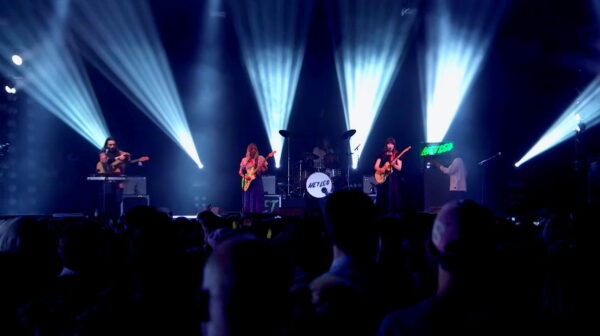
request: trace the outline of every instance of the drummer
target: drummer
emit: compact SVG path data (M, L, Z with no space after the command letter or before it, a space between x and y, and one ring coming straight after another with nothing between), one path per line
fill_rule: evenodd
M334 155L334 151L331 147L328 138L324 137L317 146L315 146L312 153L316 156L313 161L313 168L317 171L321 171L325 169L326 165L326 160Z

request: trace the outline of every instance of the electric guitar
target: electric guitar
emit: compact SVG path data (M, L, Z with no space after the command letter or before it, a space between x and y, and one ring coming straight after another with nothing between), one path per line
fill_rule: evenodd
M151 159L147 156L142 156L140 158L128 161L122 161L116 160L110 164L108 166L109 171L105 171L105 169L101 161L98 162L96 166L96 173L101 174L122 174L123 172L121 169L120 165L123 164L130 164L149 161Z
M381 184L385 182L387 178L392 172L392 168L391 163L400 158L407 152L411 149L410 145L403 150L396 156L391 160L385 163L384 167L381 167L386 171L382 172L376 171L374 174L374 179L375 177L376 184Z
M249 188L252 182L256 179L256 175L258 168L256 165L255 166L249 169L247 169L245 174L243 178L242 177L241 186L243 191L247 191ZM273 151L266 156L265 159L266 160L274 156L276 152L277 151ZM250 177L249 179L246 177Z
M126 161L115 160L115 161L111 163L111 167L114 168L118 167L121 164L132 164L140 162L144 162L149 161L150 158L147 156L143 156L137 159Z
M125 163L134 164L132 163L144 162L148 161L151 159L147 156L143 156L137 159L131 160Z

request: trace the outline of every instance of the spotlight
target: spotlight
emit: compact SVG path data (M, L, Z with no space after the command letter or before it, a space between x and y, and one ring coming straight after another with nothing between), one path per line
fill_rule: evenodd
M16 55L12 55L11 60L12 58L12 61L15 65L20 66L23 64L23 60L20 55L14 54Z
M5 85L5 91L9 94L16 94L16 88L10 87L7 85Z

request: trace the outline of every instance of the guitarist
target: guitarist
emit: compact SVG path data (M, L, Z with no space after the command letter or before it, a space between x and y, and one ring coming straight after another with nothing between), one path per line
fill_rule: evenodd
M98 174L125 175L125 166L127 162L131 159L131 154L122 150L118 149L116 140L112 137L108 137L105 141L104 147L102 149L100 153L100 160L97 165L96 171Z
M261 213L265 210L264 203L264 190L261 177L260 176L267 171L268 163L264 156L259 155L258 149L256 144L250 143L247 147L246 155L242 158L239 169L238 174L248 182L251 182L249 189L243 192L243 204L242 211L244 214L251 213ZM254 171L256 175L256 178L253 182L251 177L245 174L251 172Z
M389 137L386 140L384 151L378 156L374 166L375 171L379 173L389 173L385 181L377 186L377 190L376 205L378 210L382 213L395 213L403 210L405 206L403 197L400 171L402 170L402 161L399 157L399 153L395 146L396 146L396 142L394 138Z
M104 146L99 153L99 160L96 165L96 174L104 176L115 175L124 175L125 164L129 161L131 155L127 152L118 149L116 140L109 136L105 141ZM97 204L97 209L102 209L106 214L113 218L118 218L120 211L119 209L124 187L124 183L119 181L105 181L100 187Z

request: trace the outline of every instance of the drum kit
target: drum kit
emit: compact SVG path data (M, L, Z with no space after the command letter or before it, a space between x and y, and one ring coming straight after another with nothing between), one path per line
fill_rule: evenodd
M337 155L332 153L326 155L323 161L318 155L308 152L302 154L302 159L293 165L293 178L292 182L293 186L293 196L304 197L306 192L312 197L321 198L332 192L334 186L339 186L343 181L342 171L340 168L340 163Z
M334 153L328 153L323 156L318 156L311 152L303 152L302 159L294 163L290 163L289 142L290 133L287 131L280 131L280 134L288 139L288 196L295 197L304 197L308 195L317 198L323 198L338 188L342 188L347 179L345 180L339 156ZM357 131L349 130L342 135L342 139L347 140Z

